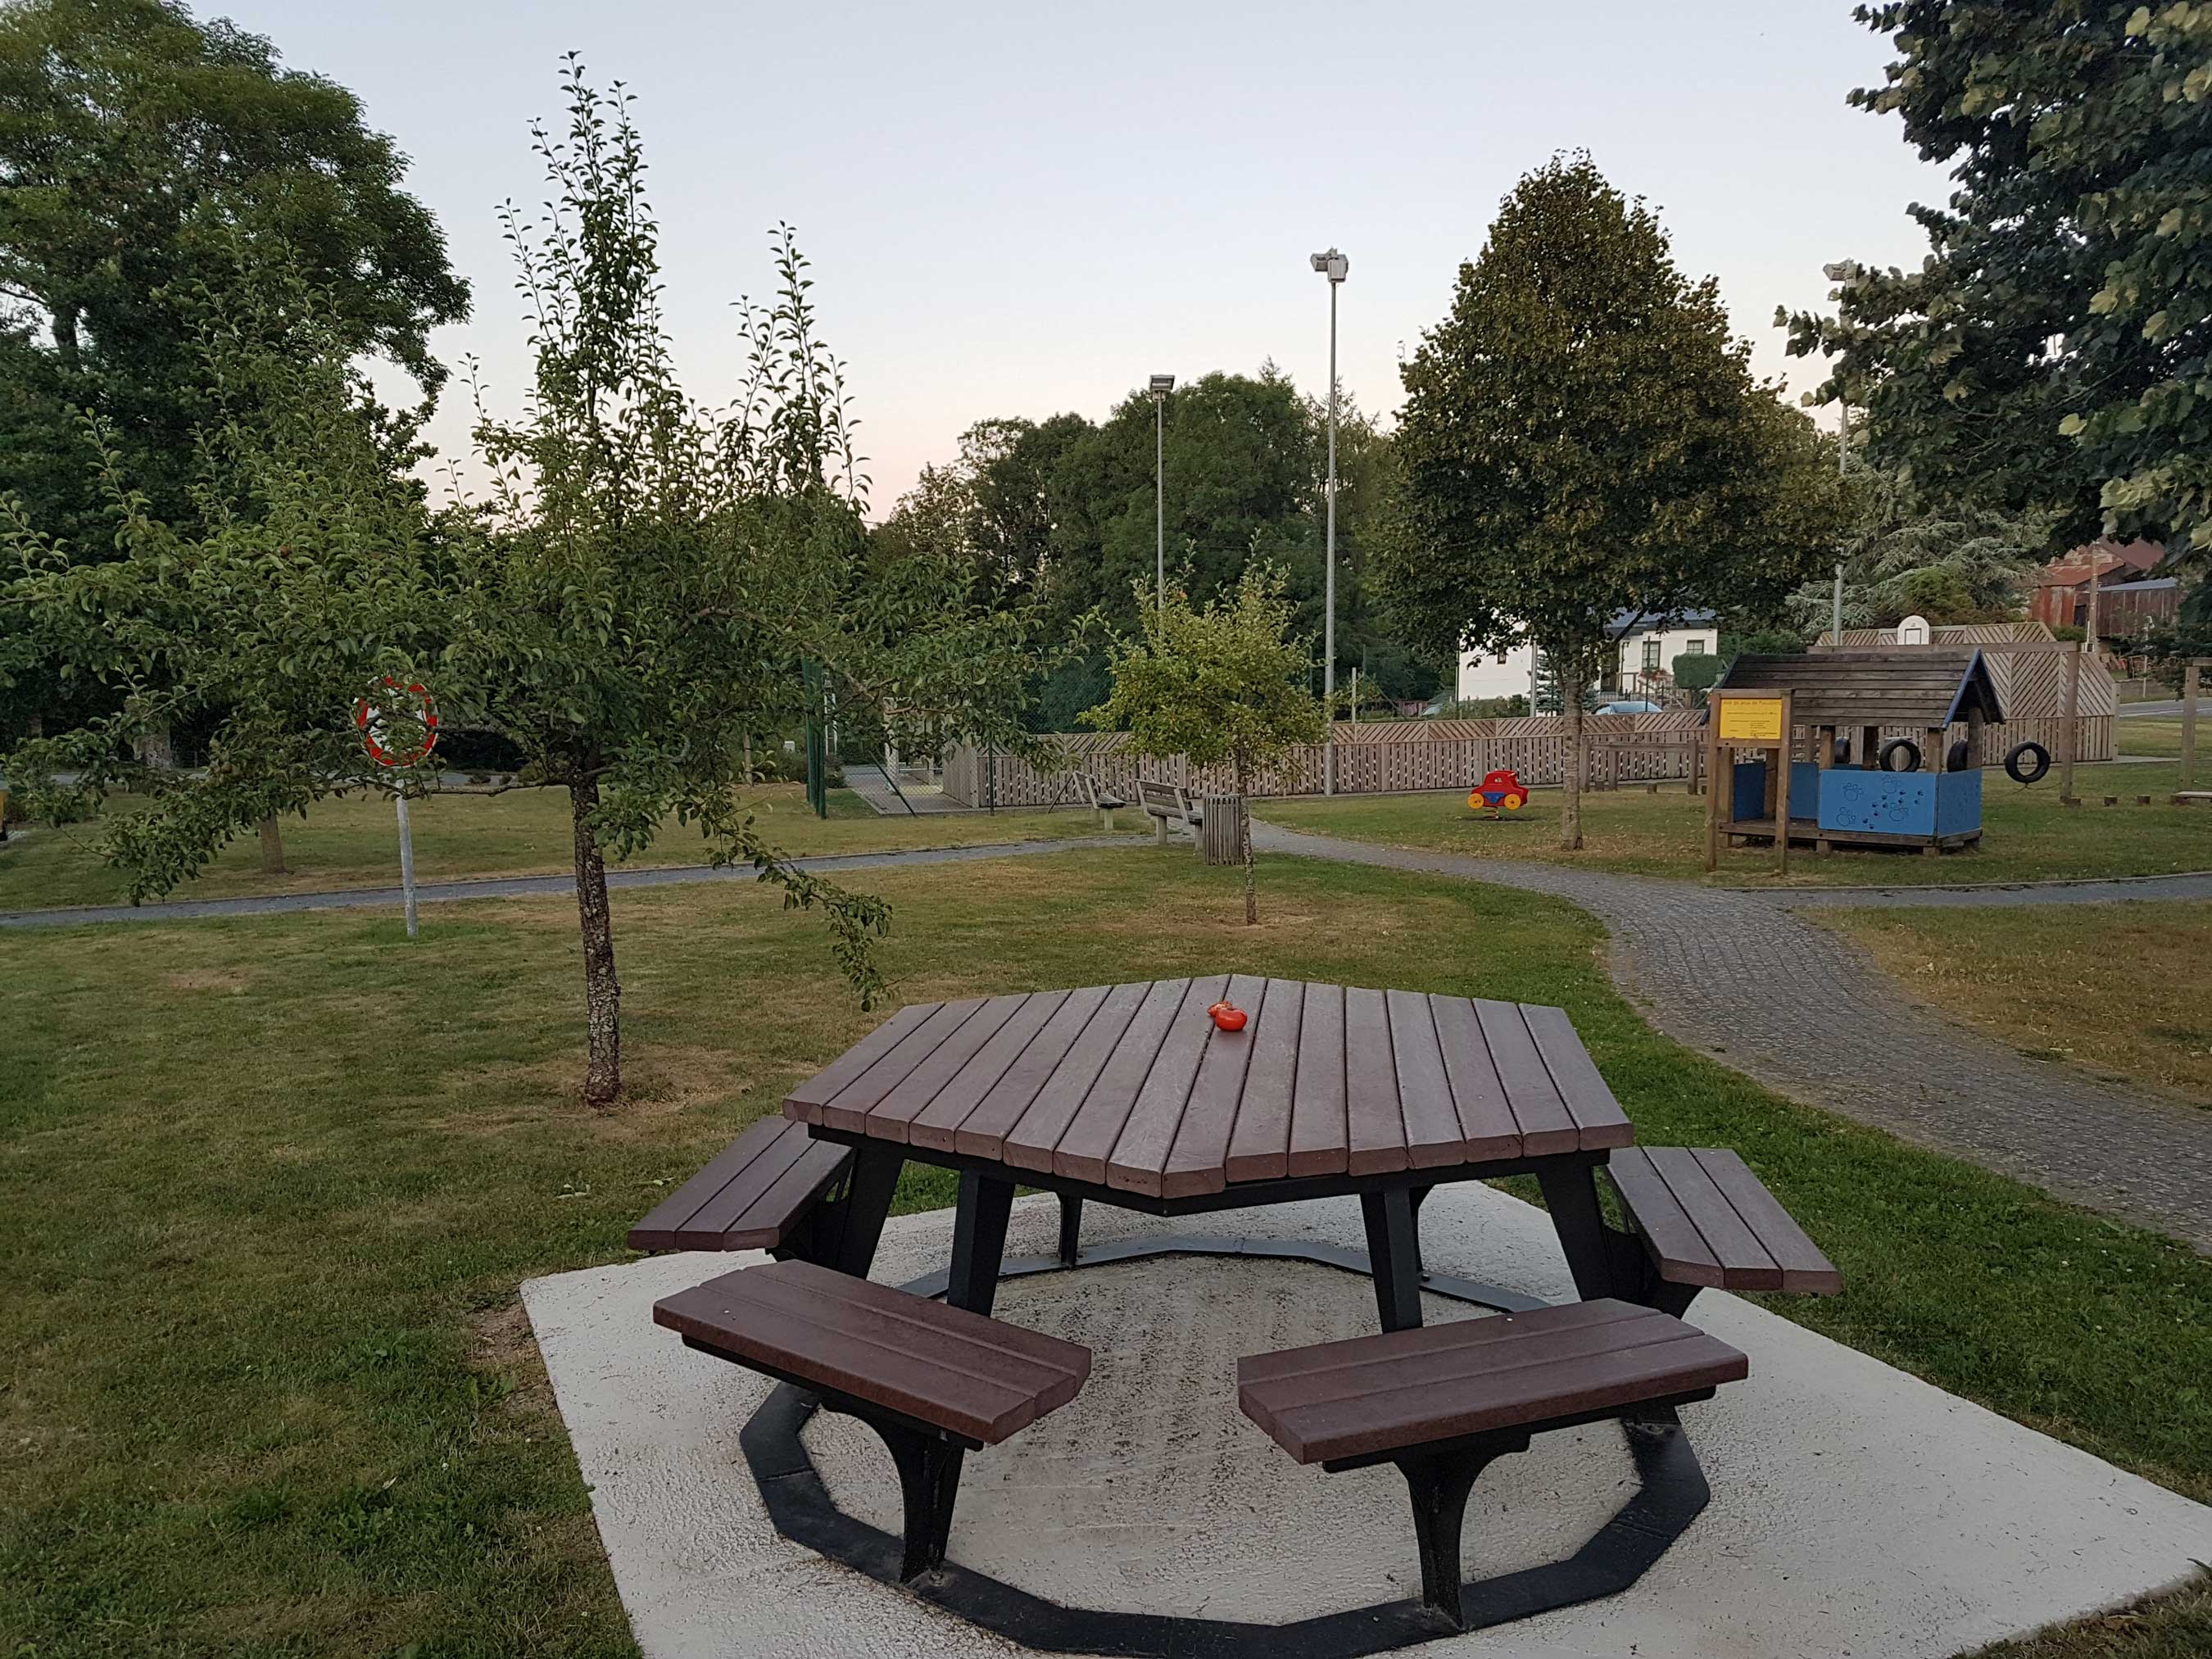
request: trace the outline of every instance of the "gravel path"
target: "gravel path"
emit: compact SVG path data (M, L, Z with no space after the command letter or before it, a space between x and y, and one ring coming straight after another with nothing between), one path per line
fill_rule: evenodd
M2212 1255L2212 1112L2104 1085L2057 1065L2033 1061L1915 1004L1851 941L1790 914L1809 894L1759 894L1545 865L1388 848L1255 823L1255 843L1272 851L1464 878L1555 895L1592 912L1611 930L1613 976L1660 1030L1778 1091L2026 1181L2065 1200L2165 1232ZM1976 893L1905 889L1867 898L1869 903L2051 902L2060 890L2045 887ZM2086 902L2167 896L2148 883L2104 882ZM2212 877L2165 878L2203 888L2212 897Z
M0 927L38 927L124 921L153 921L270 915L331 908L398 907L403 902L402 890L396 886L340 890L302 894L158 902L142 905L88 906L0 914ZM1124 844L1133 838L1101 836L799 858L788 861L798 868L825 874L894 866L957 862ZM574 883L568 874L417 884L417 902L572 893ZM610 889L637 888L714 880L757 880L758 875L750 864L735 866L689 866L610 869L607 878Z

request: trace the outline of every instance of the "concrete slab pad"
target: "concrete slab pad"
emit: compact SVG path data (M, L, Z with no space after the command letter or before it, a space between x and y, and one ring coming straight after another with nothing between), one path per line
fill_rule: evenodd
M1421 1653L1720 1659L1831 1655L1936 1659L2178 1583L2212 1553L2212 1511L1737 1299L1707 1291L1692 1320L1751 1355L1751 1379L1682 1413L1715 1492L1712 1504L1661 1563L1624 1595L1417 1649ZM1296 1467L1236 1410L1233 1376L1239 1355L1373 1329L1373 1298L1364 1279L1306 1263L1168 1257L1007 1282L999 1315L1094 1348L1094 1375L1077 1401L1003 1446L971 1455L951 1541L955 1560L1068 1605L1276 1622L1417 1594L1419 1578L1401 1482L1388 1468L1332 1476ZM740 1659L1012 1653L1008 1643L789 1543L771 1527L738 1448L738 1430L769 1388L765 1379L691 1351L650 1322L656 1297L760 1258L686 1254L538 1279L522 1290L635 1635L647 1656ZM1617 1429L1601 1425L1545 1437L1485 1473L1470 1506L1464 1547L1471 1577L1568 1554L1623 1501L1634 1480ZM1573 1292L1541 1212L1489 1188L1438 1189L1423 1210L1424 1249L1431 1267L1557 1299ZM1086 1214L1086 1241L1172 1231L1364 1242L1356 1203L1326 1201L1168 1223L1112 1210ZM806 1431L810 1452L842 1508L896 1531L896 1487L881 1444L851 1420L823 1414ZM893 1284L943 1267L950 1253L949 1212L893 1220L874 1275ZM1057 1214L1048 1199L1018 1205L1008 1253L1048 1254ZM1431 1320L1486 1316L1462 1304L1431 1299Z

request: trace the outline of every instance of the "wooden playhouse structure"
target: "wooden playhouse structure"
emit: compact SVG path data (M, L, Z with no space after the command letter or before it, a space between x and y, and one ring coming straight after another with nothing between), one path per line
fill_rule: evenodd
M1778 819L1787 813L1787 841L1826 852L1835 846L1917 848L1929 855L1976 843L1981 836L1982 776L1990 728L2005 719L1994 675L1979 647L1963 646L1737 657L1714 688L1708 720L1715 843L1776 840Z

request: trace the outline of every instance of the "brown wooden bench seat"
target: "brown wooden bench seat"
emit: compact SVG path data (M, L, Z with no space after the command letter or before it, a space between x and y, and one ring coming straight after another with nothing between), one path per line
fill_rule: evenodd
M1614 1253L1631 1298L1670 1313L1681 1314L1701 1288L1834 1295L1842 1290L1838 1271L1735 1152L1723 1149L1628 1147L1612 1152L1607 1168L1635 1230L1636 1239Z
M657 1302L653 1319L696 1348L810 1390L825 1405L866 1421L883 1437L899 1470L904 1512L903 1581L942 1565L964 1451L998 1443L1074 1398L1090 1374L1089 1349L805 1261L794 1260L731 1273Z
M1668 1315L1617 1299L1601 1299L1327 1343L1239 1360L1239 1407L1298 1462L1334 1472L1389 1462L1401 1468L1412 1496L1425 1602L1456 1628L1464 1626L1460 1532L1469 1492L1480 1471L1496 1457L1526 1449L1532 1435L1601 1419L1668 1413L1748 1373L1744 1354Z
M804 1124L778 1115L758 1121L631 1228L626 1238L630 1248L644 1251L764 1249L827 1261L827 1240L817 1237L826 1194L848 1173L854 1158L849 1148L813 1139Z
M1113 813L1127 806L1126 799L1106 787L1103 781L1097 774L1087 772L1078 772L1079 782L1087 805L1109 830L1113 828Z

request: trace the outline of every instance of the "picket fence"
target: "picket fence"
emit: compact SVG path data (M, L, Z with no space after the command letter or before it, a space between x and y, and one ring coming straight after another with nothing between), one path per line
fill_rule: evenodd
M1492 770L1511 769L1526 785L1563 783L1571 750L1565 719L1554 715L1480 720L1445 720L1335 725L1340 794L1373 794L1466 789ZM1084 799L1079 775L1088 771L1108 790L1130 799L1139 779L1175 782L1200 793L1234 793L1237 781L1227 763L1194 766L1184 757L1152 757L1132 750L1126 732L1052 733L1042 738L1048 757L1038 765L1002 749L957 745L945 751L941 778L945 796L965 806L1003 809L1079 805ZM1638 783L1688 780L1702 728L1700 710L1586 717L1584 726L1594 740L1589 775L1596 782ZM1306 745L1252 780L1249 793L1261 798L1321 794L1324 787L1325 749ZM2015 720L1986 728L1983 748L1986 763L1997 764L2012 744L2032 738L2057 755L2060 720L2055 717ZM2112 717L2077 717L2078 761L2112 758ZM1884 734L1923 738L1921 732L1899 728Z

